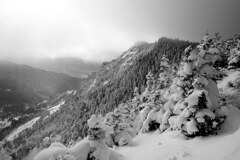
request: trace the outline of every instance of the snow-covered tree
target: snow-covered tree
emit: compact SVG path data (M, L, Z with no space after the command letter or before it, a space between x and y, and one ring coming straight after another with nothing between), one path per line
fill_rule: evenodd
M115 112L111 112L106 115L104 120L105 124L110 126L113 128L113 132L110 137L111 139L108 144L110 146L116 145L117 146L126 145L130 143L131 143L132 136L134 135L132 128L133 120L131 116L131 110L133 110L133 108L129 107L132 105L126 104L122 104L113 111ZM111 143L112 141L112 145Z
M93 150L90 154L89 157L93 159L102 160L107 160L109 159L110 151L106 144L106 136L112 133L112 128L104 124L104 118L100 115L92 115L90 119L88 121L89 130L88 131L88 138L90 141L90 147L94 149Z
M147 85L147 86L145 90L142 94L141 100L144 102L146 102L154 89L155 89L155 82L154 77L152 72L151 71L146 75L147 83L146 81Z
M163 56L160 63L160 72L157 83L157 89L162 89L166 88L170 85L171 77L170 78L171 72L171 68L169 64L169 59L165 57L167 56L164 55Z
M235 68L239 68L240 66L240 40L239 38L238 43L236 47L230 50L230 56L228 58L228 64L230 69Z
M134 109L138 109L137 108L141 102L141 94L140 96L138 87L135 87L133 95L134 96L132 100L132 104Z
M218 101L219 97L219 93L216 82L215 80L219 73L213 66L216 61L220 59L219 55L219 50L216 44L216 39L215 41L207 34L203 39L201 44L197 46L197 49L189 52L189 48L185 49L185 53L189 53L189 56L186 56L185 62L182 69L178 72L185 78L191 76L190 81L185 81L184 79L180 79L179 83L180 83L185 92L183 92L182 97L179 99L174 107L174 113L178 115L171 119L173 122L173 129L180 129L185 135L190 136L198 136L196 135L206 136L212 134L216 134L219 127L222 122L219 122L218 118L216 117L215 112L219 109L219 105ZM192 90L186 90L186 82L188 86L193 86Z

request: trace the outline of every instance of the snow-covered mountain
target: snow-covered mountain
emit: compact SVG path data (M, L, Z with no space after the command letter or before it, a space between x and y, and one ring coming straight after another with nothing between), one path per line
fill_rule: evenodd
M108 82L112 81L116 76L120 76L129 70L138 58L140 56L147 55L153 45L145 42L140 42L135 44L126 51L122 53L119 57L109 62L104 62L100 71L94 73L90 79L91 83L89 86L91 86L87 89L94 89L95 87L99 87L99 85L104 85Z
M28 131L16 138L13 143L23 144L24 155L28 155L24 160L37 160L60 159L79 159L86 160L96 158L100 160L126 160L147 159L151 160L162 159L172 160L183 159L240 159L238 153L240 144L235 140L239 138L239 111L238 106L239 102L236 97L239 93L239 72L236 68L236 63L231 67L236 69L229 70L226 61L230 50L225 48L217 49L212 49L220 46L217 38L210 42L209 37L204 37L203 42L195 49L196 44L188 42L163 38L152 44L141 42L137 43L112 62L104 63L101 70L93 74L83 82L81 87L76 91L69 91L63 96L56 98L54 105L47 109L57 111L40 121ZM226 59L217 61L216 53L225 55ZM11 154L16 160L20 154L16 148ZM231 142L227 149L223 149L227 142ZM223 152L217 154L216 149ZM26 141L21 138L28 137ZM187 48L190 44L193 48Z
M182 63L177 71L169 66L169 60L164 54L160 61L160 73L157 80L152 72L149 72L146 77L147 81L147 86L144 91L140 95L137 87L134 91L134 97L103 116L98 112L87 121L88 129L88 136L83 140L77 141L66 147L62 144L57 144L53 143L48 147L35 156L34 160L44 160L49 158L58 159L81 159L86 160L90 159L109 160L126 160L147 159L151 160L160 159L174 160L181 159L207 159L240 159L239 149L240 143L235 139L239 139L240 127L239 121L240 111L236 105L238 100L231 97L233 93L239 93L239 71L235 69L230 71L226 69L222 69L214 63L223 59L216 55L220 53L218 37L212 38L206 35L201 44L194 50L190 47L186 48ZM135 53L129 52L121 56L124 58Z

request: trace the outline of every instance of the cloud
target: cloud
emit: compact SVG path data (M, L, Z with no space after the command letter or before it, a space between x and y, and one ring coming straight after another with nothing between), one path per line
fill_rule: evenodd
M190 0L174 1L152 0L113 0L40 0L0 0L0 59L14 60L51 57L63 57L67 56L83 58L83 59L97 61L108 61L114 58L130 47L134 42L143 40L144 41L152 42L163 36L198 41L207 30L211 32L221 32L227 36L232 36L240 27L240 22L233 18L240 14L236 2L219 0L200 1Z

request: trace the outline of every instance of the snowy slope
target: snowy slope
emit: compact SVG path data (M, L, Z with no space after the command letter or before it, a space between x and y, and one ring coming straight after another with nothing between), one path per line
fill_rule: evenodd
M187 139L182 136L178 131L166 131L160 134L159 132L141 134L135 137L130 145L122 147L111 149L111 152L114 153L114 156L110 157L109 160L240 160L240 113L239 106L234 106L230 103L227 107L227 117L219 132L217 136L203 137L199 137L191 139ZM236 80L240 77L240 71L231 71L227 73L228 76L218 83L218 86L221 90L221 92L228 96L233 94L231 93L240 94L238 89L229 88L228 82ZM67 151L74 155L84 155L88 152L85 149L89 150L89 147L86 147L84 139L78 143L72 148L53 148L60 153ZM51 148L41 152L34 158L37 160L46 160L55 154ZM238 97L231 101L234 102L238 101ZM86 160L86 158L82 158L82 160Z
M118 149L118 152L124 156L128 160L160 160L158 159L167 160L229 160L239 160L240 158L240 110L232 106L229 106L229 114L223 127L219 135L211 137L203 138L197 138L186 140L182 138L177 132L173 132L167 131L161 134L152 133L140 135L135 138L133 146L122 147Z
M201 137L187 140L182 137L178 132L165 131L165 132L161 134L157 133L153 133L141 134L134 138L132 145L118 148L110 150L111 154L108 160L239 160L240 158L240 110L231 105L228 108L228 116L221 130L217 136L208 137L202 138ZM64 154L69 153L78 159L87 160L86 156L90 149L88 143L86 139L77 143L74 147L70 148L64 147L50 147L42 151L36 156L35 156L34 160L47 160L51 157L57 158L57 154Z
M228 107L228 115L226 120L223 125L221 130L217 136L207 137L204 138L202 137L186 140L176 131L167 131L161 134L157 133L141 134L134 138L132 146L121 147L116 151L126 157L126 160L160 160L158 159L167 160L232 160L240 160L240 111L238 108L240 108L240 102L239 97L240 93L238 88L230 88L228 85L229 82L233 82L240 78L240 71L228 71L227 76L223 80L218 83L218 87L221 93L227 96L227 100L230 105ZM233 104L237 106L233 106Z
M23 131L28 128L31 128L40 118L41 117L36 117L26 123L20 126L9 135L5 138L9 141L12 140L19 135L19 133ZM50 115L54 113L59 110L61 106L65 103L65 101L61 101L60 103L48 109L50 113Z
M66 101L60 101L58 104L48 109L50 113L50 115L58 111L60 108L65 102Z
M41 118L39 117L35 117L35 118L20 126L9 135L6 137L6 140L9 141L15 139L19 134L19 133L28 128L30 128Z

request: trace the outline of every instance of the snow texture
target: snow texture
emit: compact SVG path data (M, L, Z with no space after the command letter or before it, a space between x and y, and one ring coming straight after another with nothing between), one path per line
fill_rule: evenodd
M18 138L19 133L20 133L24 130L28 128L30 128L41 118L39 117L35 117L35 118L24 124L20 126L9 135L6 137L6 140L9 141L14 140L17 136Z
M240 139L240 110L239 110L232 106L229 106L228 109L229 115L226 120L220 132L217 136L211 137L201 138L201 137L188 140L182 139L178 131L171 132L169 131L164 132L161 134L152 134L154 133L146 134L141 134L134 138L133 143L136 145L132 146L127 146L119 148L118 151L121 154L128 160L156 160L160 159L167 160L226 160L240 160L240 144L238 140ZM197 128L192 127L194 122L190 122L188 130L190 132L194 132Z
M55 106L52 107L48 109L50 111L50 115L58 111L60 108L65 102L66 101L62 101L60 102Z

